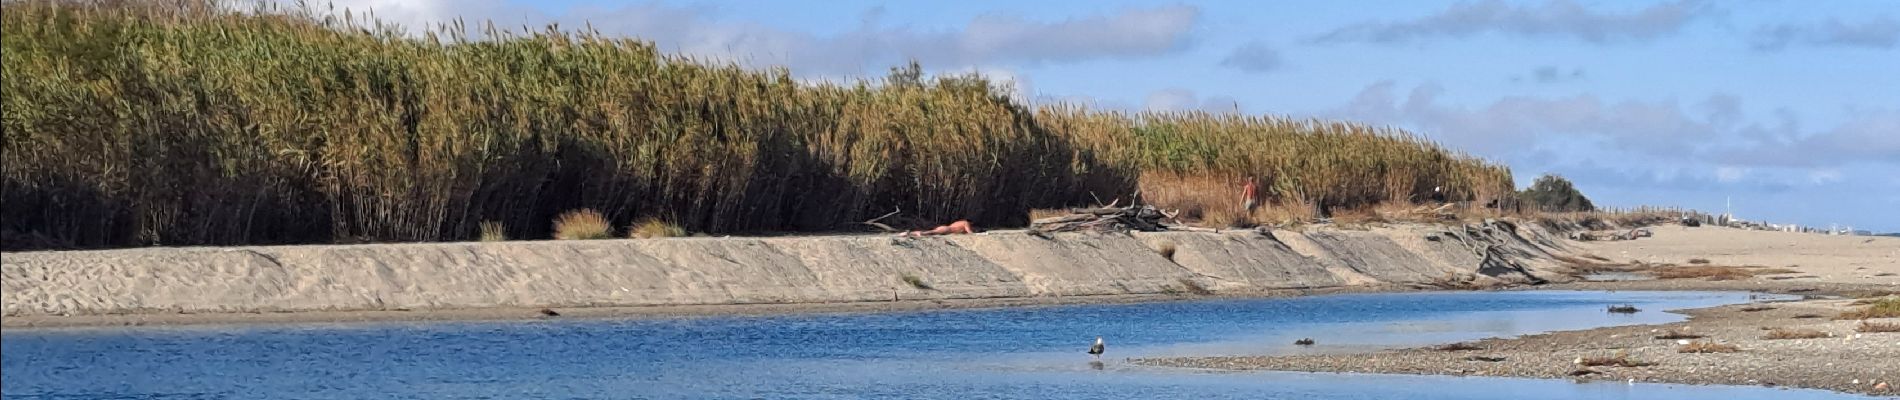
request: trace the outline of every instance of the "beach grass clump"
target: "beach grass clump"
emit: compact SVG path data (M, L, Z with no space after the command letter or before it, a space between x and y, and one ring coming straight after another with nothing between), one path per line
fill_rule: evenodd
M1484 348L1476 344L1467 342L1456 342L1433 347L1434 350L1441 351L1468 351L1481 350Z
M934 287L915 275L909 274L904 274L899 278L905 283L916 289L923 290L934 290Z
M1817 330L1809 329L1785 328L1776 328L1771 330L1761 338L1763 339L1772 340L1811 339L1831 337L1829 333Z
M679 226L659 219L648 219L632 225L629 230L629 237L639 239L677 237L684 237L688 235L685 230Z
M1662 340L1698 339L1703 338L1703 335L1688 333L1675 330L1674 329L1666 331L1660 335L1654 336L1655 339Z
M1680 353L1732 353L1742 351L1739 347L1735 345L1703 341L1694 341L1679 346L1677 350Z
M1880 318L1900 318L1900 297L1890 297L1872 301L1860 309L1844 312L1836 316L1835 319L1844 320L1860 320Z
M922 226L963 219L984 226L1024 226L1029 210L1087 204L1095 193L1162 207L1239 210L1244 178L1253 177L1261 210L1297 204L1284 219L1317 218L1387 202L1490 204L1513 197L1511 171L1502 164L1453 151L1416 134L1377 125L1302 118L1186 112L1120 112L1060 103L1029 105L989 78L974 74L927 75L914 63L885 75L814 84L781 68L757 68L663 53L651 42L555 27L516 32L482 21L404 27L316 7L240 10L209 0L151 2L18 0L0 10L0 89L7 93L0 107L0 232L78 247L464 240L481 234L481 222L495 221L516 232L560 232L553 224L569 209L597 209L611 227L657 218L693 232L829 231L896 210ZM1242 211L1223 225L1276 222Z
M1737 280L1752 278L1754 274L1742 268L1725 266L1674 266L1654 268L1649 273L1660 279L1703 279L1712 281Z
M1620 350L1613 354L1606 356L1601 356L1583 357L1578 360L1578 364L1585 366L1603 366L1626 367L1639 367L1655 365L1653 362L1647 362L1631 358L1627 351Z
M604 215L593 209L581 209L567 212L560 215L554 222L554 238L560 240L591 240L612 238L614 235L612 226Z
M1900 332L1900 322L1882 322L1868 321L1862 320L1856 328L1856 332L1869 333L1891 333Z
M508 240L505 228L499 221L484 221L479 224L480 232L479 237L481 242L498 242Z
M1177 244L1172 241L1162 241L1155 244L1155 250L1157 254L1173 262L1177 249Z

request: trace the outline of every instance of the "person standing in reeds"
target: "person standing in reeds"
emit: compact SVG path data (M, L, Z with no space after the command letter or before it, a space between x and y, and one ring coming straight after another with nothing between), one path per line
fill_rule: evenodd
M1243 189L1243 206L1246 211L1253 211L1257 205L1257 187L1255 177L1249 176L1246 180Z

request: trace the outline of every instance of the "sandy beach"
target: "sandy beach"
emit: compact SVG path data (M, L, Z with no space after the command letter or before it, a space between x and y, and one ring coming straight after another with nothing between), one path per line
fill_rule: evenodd
M1892 396L1900 373L1900 333L1859 332L1861 321L1834 319L1843 312L1865 308L1864 302L1893 298L1899 291L1900 239L1668 226L1657 228L1655 237L1631 241L1578 243L1579 251L1621 262L1687 264L1690 259L1709 259L1710 265L1771 266L1795 271L1738 279L1690 278L1605 282L1584 282L1539 286L1534 289L1627 290L1732 290L1801 295L1804 300L1760 303L1678 311L1691 317L1687 321L1669 324L1612 327L1468 342L1472 350L1448 350L1435 346L1350 354L1250 357L1199 357L1132 360L1146 365L1233 370L1262 370L1498 376L1699 384L1784 386ZM1736 346L1733 353L1680 353L1684 344L1701 342ZM1580 366L1582 359L1624 357L1642 366ZM1823 337L1806 339L1767 339L1774 331L1817 332ZM1674 331L1700 337L1657 339ZM1880 318L1870 323L1900 323L1900 319Z

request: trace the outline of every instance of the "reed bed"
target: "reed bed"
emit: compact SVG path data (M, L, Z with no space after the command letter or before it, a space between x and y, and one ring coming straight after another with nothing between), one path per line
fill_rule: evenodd
M1455 152L1405 131L1337 121L1192 113L1119 113L1059 103L1031 108L979 75L925 76L914 64L882 78L820 84L801 82L782 69L756 70L658 53L651 43L579 30L506 31L488 23L403 28L307 10L238 11L206 1L143 2L10 0L0 13L4 141L0 143L0 231L9 247L57 247L464 240L478 237L547 238L560 212L597 209L610 227L662 219L692 232L824 231L897 210L913 225L967 219L985 226L1022 226L1030 209L1090 204L1095 197L1140 199L1165 207L1199 201L1203 208L1237 208L1237 194L1160 199L1177 176L1237 190L1245 176L1257 180L1262 204L1291 204L1291 211L1265 207L1274 219L1368 207L1383 202L1474 202L1482 205L1511 196L1511 171L1496 163Z

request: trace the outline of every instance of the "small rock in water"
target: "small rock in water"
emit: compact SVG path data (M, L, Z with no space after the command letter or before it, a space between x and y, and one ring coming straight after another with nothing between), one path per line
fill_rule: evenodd
M1302 346L1309 346L1315 344L1314 340L1310 338L1304 338L1295 341L1294 344Z

